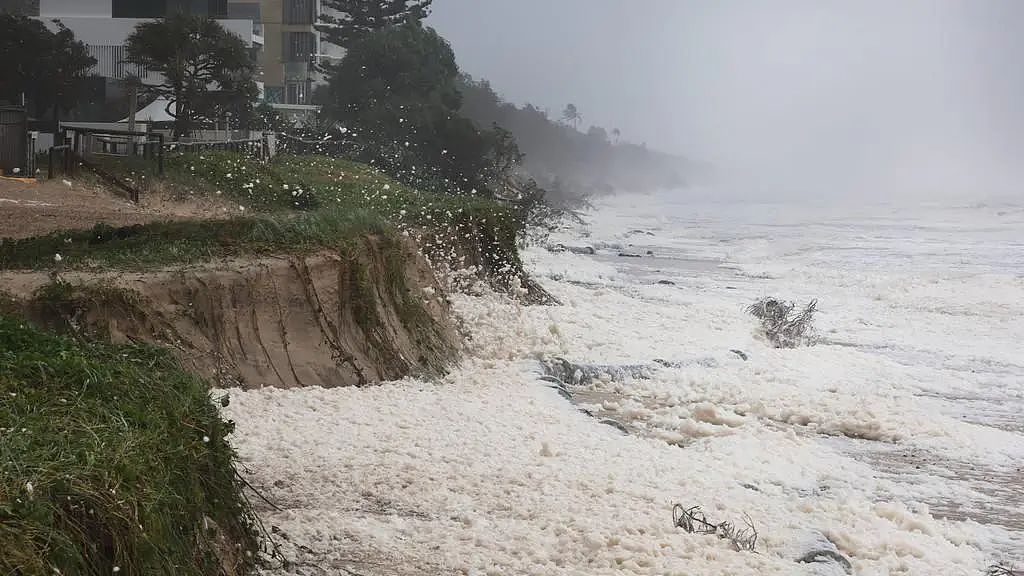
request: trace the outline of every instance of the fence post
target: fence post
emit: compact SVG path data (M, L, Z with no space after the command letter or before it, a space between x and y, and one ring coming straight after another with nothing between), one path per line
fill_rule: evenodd
M63 153L63 166L64 174L67 176L71 174L71 162L70 158L72 149L72 138L66 135L65 134Z
M27 110L23 108L23 114L21 120L21 124L23 139L23 145L25 145L25 150L23 166L29 174L34 176L31 171L30 160L31 156L34 152L34 146L30 138L26 138L29 133L28 115Z
M164 138L163 134L158 134L158 173L161 178L164 174Z
M26 177L36 178L36 169L35 150L36 138L34 132L27 132L26 155L25 161L27 174ZM26 124L26 130L27 128L27 122Z
M129 80L129 105L128 132L136 132L136 117L138 106L138 85L136 82ZM128 136L129 146L127 153L128 156L136 156L134 135Z
M69 166L68 174L74 174L75 170L74 171L75 156L83 156L79 154L79 148L81 139L79 133L75 130L72 137L72 147L70 151L70 155Z

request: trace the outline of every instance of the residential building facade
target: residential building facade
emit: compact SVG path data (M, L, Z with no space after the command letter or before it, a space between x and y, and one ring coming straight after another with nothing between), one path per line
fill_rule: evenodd
M320 37L314 26L319 14L318 0L231 0L228 4L228 13L233 16L250 17L259 22L262 28L264 43L261 64L265 100L271 104L309 105L312 87L317 80L315 60Z
M214 17L227 29L241 38L250 47L258 51L262 45L262 39L256 32L256 28L251 20L228 18L227 0L39 0L33 3L22 0L0 0L0 9L20 8L18 12L46 20L58 20L74 32L77 39L86 44L92 56L98 60L96 73L107 78L122 79L129 75L139 75L139 70L124 62L124 43L139 22L162 17L176 11L183 11Z
M321 71L321 64L339 62L344 53L341 49L323 41L317 27L320 16L325 8L320 0L227 0L227 13L229 18L247 18L259 23L258 28L264 41L264 48L261 54L262 81L264 88L264 100L290 117L296 119L307 118L319 109L312 102L314 88L326 80Z
M0 11L13 11L47 20L58 19L86 44L91 55L97 59L96 74L115 82L130 76L146 77L146 71L126 61L124 43L139 22L182 11L215 18L230 31L241 37L252 49L259 66L258 84L261 88L261 99L295 116L305 116L317 110L311 103L314 86L323 80L317 66L323 57L337 58L341 55L331 49L321 50L320 33L315 29L321 10L320 0L0 0ZM115 91L114 82L108 82Z

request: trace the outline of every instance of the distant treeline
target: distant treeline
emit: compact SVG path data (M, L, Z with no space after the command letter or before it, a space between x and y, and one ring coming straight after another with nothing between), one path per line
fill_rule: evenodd
M551 119L546 112L530 104L520 107L505 101L497 94L488 81L462 74L457 85L462 95L461 114L474 122L482 129L497 125L511 132L525 157L522 168L553 196L575 196L624 190L640 191L662 188L676 188L684 186L701 175L705 168L685 158L649 149L645 146L619 141L619 133L614 129L611 135L604 127L592 126L585 134L574 127L579 118L575 105L568 106L561 122Z

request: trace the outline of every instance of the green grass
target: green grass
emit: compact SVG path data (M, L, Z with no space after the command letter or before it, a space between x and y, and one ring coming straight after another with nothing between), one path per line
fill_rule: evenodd
M188 195L219 198L232 201L250 212L269 213L326 209L359 210L373 213L396 226L407 225L434 227L443 226L467 217L492 219L491 224L497 224L513 215L510 207L498 201L471 195L451 195L423 192L403 184L368 165L344 159L317 155L279 155L266 164L239 153L224 150L170 155L165 160L165 176L160 180L152 174L148 164L140 159L117 158L101 160L104 167L128 181L143 187L159 183L182 196Z
M425 239L424 245L434 258L457 258L468 247L478 247L489 277L514 276L521 268L516 245L516 226L513 208L500 202L472 196L446 196L418 191L395 181L371 167L351 161L320 156L281 156L265 165L237 153L219 151L169 157L164 184L180 194L220 197L237 203L253 216L216 221L167 222L116 228L101 225L89 231L63 232L29 239L0 241L0 269L52 269L55 254L60 254L65 268L141 269L164 265L199 263L226 256L291 252L338 246L360 234L379 234L409 231Z
M266 165L233 152L214 151L200 154L187 154L168 159L166 179L179 188L203 195L218 196L237 202L247 209L262 212L326 209L364 210L378 215L384 220L396 225L436 227L449 225L465 218L486 219L493 225L511 225L512 209L499 201L468 195L444 195L419 191L394 180L383 173L367 165L343 159L314 155L280 155Z
M324 210L298 216L278 215L264 215L223 220L172 221L116 228L101 224L89 230L60 232L44 236L0 242L0 269L52 269L56 266L55 255L61 254L61 266L68 269L95 269L99 268L142 269L168 265L194 264L225 257L286 252L292 253L338 247L356 237L368 234L386 234L389 228L373 215L365 212L344 213L334 210Z
M146 346L119 346L83 342L44 334L11 317L0 316L0 574L56 574L110 575L117 568L120 574L218 575L219 557L240 560L242 570L251 567L257 544L252 513L243 498L232 466L235 455L225 438L233 427L221 418L204 381L183 371L168 353ZM213 546L219 535L235 546Z

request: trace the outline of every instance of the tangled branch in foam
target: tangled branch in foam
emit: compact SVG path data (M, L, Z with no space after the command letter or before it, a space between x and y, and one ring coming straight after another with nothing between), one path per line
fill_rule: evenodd
M799 313L795 313L796 305L792 302L788 302L771 297L766 297L756 302L747 308L747 312L758 318L761 322L761 327L764 335L775 348L793 348L803 345L812 345L815 341L815 332L812 324L817 305L817 300L811 300Z
M744 514L744 520L745 528L740 528L731 522L725 521L716 524L709 521L699 506L686 508L676 503L673 507L673 521L675 526L682 528L689 533L706 534L713 534L732 543L737 551L747 551L754 552L759 534L755 528L752 521L748 515Z

